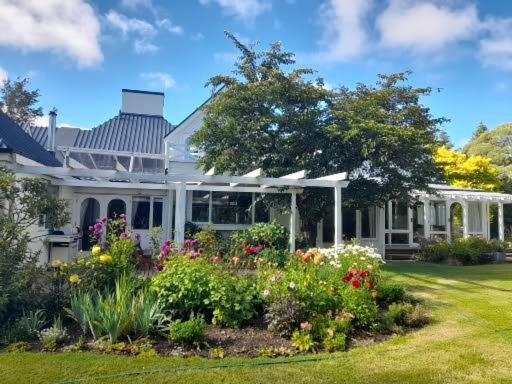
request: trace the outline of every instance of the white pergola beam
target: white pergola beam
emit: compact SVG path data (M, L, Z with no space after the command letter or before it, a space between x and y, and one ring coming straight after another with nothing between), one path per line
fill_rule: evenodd
M334 174L314 179L315 180L336 181L340 181L348 179L347 178L347 172L342 172L340 173Z
M241 176L244 177L249 177L253 178L256 177L260 177L262 174L262 170L263 169L260 168L256 169ZM240 183L230 183L230 187L233 187L238 185Z
M215 173L215 167L213 167L209 169L205 174L207 176L213 176Z
M67 151L77 153L96 154L118 156L129 157L133 156L143 158L158 159L165 160L165 154L156 154L136 152L124 151L118 151L89 148L72 147L66 146L57 146L57 150L65 152Z

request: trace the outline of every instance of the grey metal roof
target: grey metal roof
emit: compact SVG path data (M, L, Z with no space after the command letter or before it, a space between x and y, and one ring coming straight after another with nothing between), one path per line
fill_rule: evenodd
M133 114L121 113L96 127L89 130L74 128L61 128L57 129L56 140L57 145L93 149L159 154L164 153L163 142L164 137L170 133L174 128L166 119L160 116L141 115ZM47 127L31 127L26 128L41 145L45 145L47 138Z
M10 151L21 155L43 165L52 166L61 166L60 162L17 124L4 113L0 111L0 138L1 144L0 148L4 151Z

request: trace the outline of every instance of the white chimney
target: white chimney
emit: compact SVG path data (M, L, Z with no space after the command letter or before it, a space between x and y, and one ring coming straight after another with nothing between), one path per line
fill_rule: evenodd
M147 115L158 116L163 116L164 98L164 93L158 92L140 91L138 90L122 89L122 107L121 112L123 113Z
M55 152L56 150L56 125L57 111L54 107L49 113L48 137L47 142L47 150L51 152Z

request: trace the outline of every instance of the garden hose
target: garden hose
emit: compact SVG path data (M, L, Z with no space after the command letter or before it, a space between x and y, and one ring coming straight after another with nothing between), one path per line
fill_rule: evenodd
M325 356L327 357L306 358L275 361L261 361L249 363L229 364L223 364L206 366L190 367L178 367L153 370L139 371L133 371L100 376L93 376L67 380L52 382L55 384L68 384L79 383L89 381L101 381L126 377L143 376L165 373L187 372L200 371L219 369L248 368L277 365L300 364L333 360L340 358L337 356Z

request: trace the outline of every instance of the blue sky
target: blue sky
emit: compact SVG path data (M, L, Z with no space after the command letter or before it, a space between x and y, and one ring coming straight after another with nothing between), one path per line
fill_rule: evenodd
M224 35L224 29L233 32L244 42L259 42L262 48L279 39L285 48L296 53L298 64L315 68L330 86L346 85L350 87L359 82L372 82L379 74L413 69L412 84L442 89L424 101L436 115L451 118L446 128L455 145L462 145L481 120L490 127L512 120L512 2L496 0L477 1L449 0L189 0L176 1L138 0L39 0L0 0L0 77L30 76L33 86L42 90L41 104L46 111L55 106L59 111L59 123L88 128L97 125L118 113L122 88L164 91L166 95L165 117L176 125L210 95L204 85L210 76L230 71L236 52Z

